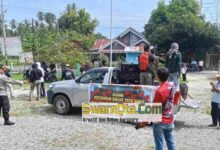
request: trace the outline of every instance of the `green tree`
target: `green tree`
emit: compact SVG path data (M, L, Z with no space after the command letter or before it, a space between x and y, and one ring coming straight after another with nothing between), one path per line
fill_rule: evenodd
M15 19L12 19L10 23L12 29L15 30L16 28L16 23Z
M17 26L16 27L16 23L15 19L12 19L10 22L11 29L14 31L12 32L14 32Z
M52 29L54 24L55 24L56 18L56 16L52 13L48 13L50 12L44 14L45 21L48 25L49 29Z
M76 8L76 4L74 2L72 5L70 4L67 5L66 10L69 15L71 11L71 10L75 10Z
M94 34L95 38L98 39L107 39L107 37L98 32L99 33Z
M86 9L77 9L76 5L74 4L73 3L71 8L71 5L67 5L67 13L63 14L59 19L59 24L61 29L68 30L73 30L81 34L86 34L84 35L93 34L94 31L97 25L97 20L95 19L91 19L91 17L89 13L84 10Z
M187 50L189 52L193 53L196 57L200 57L205 56L206 51L215 47L219 42L220 34L217 28L213 25L209 23L205 22L204 17L200 13L200 8L199 4L197 0L171 0L167 6L163 0L159 1L157 9L152 12L149 22L145 26L145 34L146 38L150 40L150 42L154 44L158 44L158 47L164 51L169 49L171 43L176 42L180 44L180 49L183 53Z
M28 20L26 18L24 21L25 28L26 26L27 30L30 26L30 24Z
M86 54L85 49L86 49L92 45L91 43L94 42L93 37L87 38L84 36L76 32L72 31L73 32L63 32L61 33L63 38L62 41L58 41L54 39L58 38L56 33L50 36L54 38L47 39L48 44L42 49L40 54L41 58L40 59L44 58L45 59L50 62L63 63L61 64L68 63L75 67L76 63L84 63L88 58Z
M78 9L75 4L67 5L67 12L62 15L59 19L60 29L58 33L56 22L56 16L49 12L37 12L37 20L30 21L26 19L22 22L18 23L16 30L17 34L21 36L22 43L22 47L24 51L32 51L34 55L34 60L36 61L43 60L48 62L63 63L68 63L74 65L77 63L84 63L84 61L89 59L88 51L91 47L96 39L93 33L97 24L96 20L92 20L89 13L88 13L83 9Z
M40 22L43 22L44 18L44 13L41 11L40 10L37 14L37 17Z

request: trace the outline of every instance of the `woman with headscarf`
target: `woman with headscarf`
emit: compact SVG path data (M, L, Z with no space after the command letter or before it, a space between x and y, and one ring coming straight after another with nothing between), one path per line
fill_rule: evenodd
M166 57L166 66L169 70L170 74L169 75L168 81L171 82L173 82L175 87L178 88L179 86L179 82L181 66L181 60L182 62L181 53L179 51L179 47L178 43L172 43L171 46L170 50L167 52Z

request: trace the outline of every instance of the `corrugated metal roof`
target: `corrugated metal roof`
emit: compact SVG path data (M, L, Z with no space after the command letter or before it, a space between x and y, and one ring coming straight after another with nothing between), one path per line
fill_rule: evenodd
M22 52L22 48L21 41L20 37L7 37L6 40L6 47L7 55L10 56L19 56L19 52ZM1 47L3 54L5 54L4 49L4 44L3 39L4 38L0 37L0 41Z
M110 41L109 39L97 39L94 44L91 50L101 49L104 45Z

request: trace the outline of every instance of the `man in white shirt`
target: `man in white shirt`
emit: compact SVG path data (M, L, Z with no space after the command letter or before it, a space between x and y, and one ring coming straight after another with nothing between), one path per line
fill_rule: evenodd
M220 75L216 75L216 79L217 79L216 83L210 82L211 86L212 84L212 90L211 88L212 94L211 107L211 111L212 121L213 123L208 126L211 127L216 127L218 124L218 122L220 126L220 107L219 109L220 105Z
M200 60L199 63L199 71L202 71L203 69L204 64L203 60Z
M44 78L45 74L44 70L41 66L41 63L39 62L35 63L37 64L37 67L40 71L41 69L42 75L42 76L40 80L40 95L41 97L45 97L46 95L44 83Z
M182 69L181 67L181 72L183 79L183 81L186 81L186 75L187 69L186 64L183 64Z

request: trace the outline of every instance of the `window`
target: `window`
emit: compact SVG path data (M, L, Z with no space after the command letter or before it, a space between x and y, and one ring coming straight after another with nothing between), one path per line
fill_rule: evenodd
M115 69L114 71L113 69L112 82L114 84L119 84L119 75L120 71Z
M82 77L81 76L80 83L103 83L104 78L107 71L102 70L100 71L95 71L89 72Z

